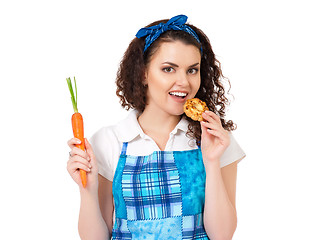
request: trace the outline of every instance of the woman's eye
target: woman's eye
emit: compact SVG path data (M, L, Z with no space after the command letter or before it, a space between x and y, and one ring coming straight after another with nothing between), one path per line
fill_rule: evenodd
M168 73L173 72L174 69L171 67L166 67L162 69L164 70L163 71Z
M198 71L198 69L194 68L190 69L188 71L189 74L196 74Z

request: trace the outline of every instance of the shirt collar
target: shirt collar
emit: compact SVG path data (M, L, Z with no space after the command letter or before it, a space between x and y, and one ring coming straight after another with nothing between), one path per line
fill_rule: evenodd
M183 116L177 125L173 130L171 133L174 134L176 134L178 130L180 130L184 132L187 132L189 123L186 118L187 117Z
M137 119L139 115L138 111L136 110L132 110L124 120L120 122L116 125L116 130L118 139L122 142L129 142L139 136L143 138L145 137L145 134L140 126L138 121ZM180 130L184 132L187 132L188 128L188 122L185 117L184 115L177 125L172 131L170 134L175 134Z

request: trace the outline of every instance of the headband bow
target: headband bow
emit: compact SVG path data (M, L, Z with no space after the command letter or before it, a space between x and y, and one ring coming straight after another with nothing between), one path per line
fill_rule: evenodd
M144 51L145 52L150 45L163 33L166 31L171 30L179 30L184 31L188 33L194 37L197 41L199 43L201 42L200 41L197 35L193 29L185 24L187 20L188 17L184 15L179 15L172 18L166 23L160 23L157 25L145 28L142 28L137 32L136 37L139 38L147 36L145 40L145 44ZM202 47L201 50L202 52Z

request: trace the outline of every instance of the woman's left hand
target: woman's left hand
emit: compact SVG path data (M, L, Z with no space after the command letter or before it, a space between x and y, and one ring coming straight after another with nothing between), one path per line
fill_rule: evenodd
M230 143L230 137L228 132L222 126L220 117L211 111L206 111L202 114L204 121L201 122L202 135L201 136L201 148L204 162L205 166L208 163L215 163L220 164L220 159L226 149Z

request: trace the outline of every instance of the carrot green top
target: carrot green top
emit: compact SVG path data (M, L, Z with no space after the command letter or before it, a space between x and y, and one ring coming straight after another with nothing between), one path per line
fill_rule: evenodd
M77 103L77 90L75 77L74 76L75 90L75 95L74 93L71 80L70 77L68 78L66 78L69 90L71 95L71 99L73 106L74 112L76 113L78 112Z

